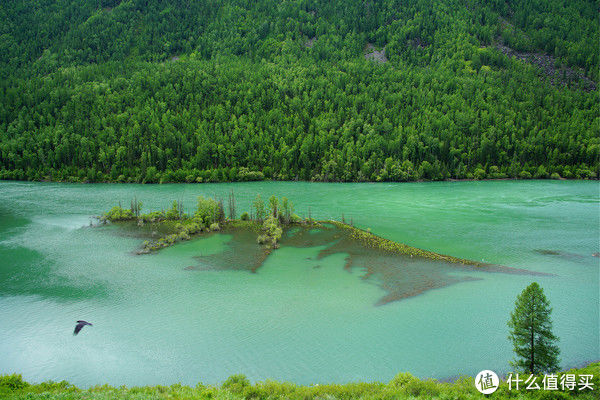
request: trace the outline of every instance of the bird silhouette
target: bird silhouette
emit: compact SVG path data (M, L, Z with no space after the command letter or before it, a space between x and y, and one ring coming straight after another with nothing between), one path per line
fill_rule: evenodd
M85 325L93 326L93 324L83 320L78 320L74 330L74 335L77 335Z

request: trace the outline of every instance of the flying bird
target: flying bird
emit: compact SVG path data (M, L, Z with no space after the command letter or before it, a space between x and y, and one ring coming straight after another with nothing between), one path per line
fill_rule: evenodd
M78 320L74 330L74 335L77 335L85 325L93 326L93 324L83 320Z

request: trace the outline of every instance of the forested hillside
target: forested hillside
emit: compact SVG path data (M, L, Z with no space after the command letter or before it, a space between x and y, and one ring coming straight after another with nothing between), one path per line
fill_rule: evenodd
M600 126L598 89L599 59L598 1L570 0L385 0L381 1L335 0L276 1L272 0L57 0L14 0L0 7L0 179L144 182L206 182L266 179L295 179L333 181L394 181L459 178L597 178L599 174Z

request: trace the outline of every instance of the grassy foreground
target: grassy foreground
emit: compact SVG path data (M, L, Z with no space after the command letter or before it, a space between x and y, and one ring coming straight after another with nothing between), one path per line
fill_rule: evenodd
M526 390L522 383L520 390L509 390L507 382L501 382L500 388L493 394L485 396L476 391L473 377L463 377L452 383L444 383L433 380L421 380L407 373L400 373L388 383L355 383L305 386L271 381L259 382L253 385L242 375L236 375L229 378L220 386L214 386L199 384L194 387L179 385L163 386L125 387L97 386L84 390L78 388L64 381L59 383L51 382L32 384L23 381L20 375L12 375L0 376L0 398L5 399L227 399L235 400L250 399L284 399L297 400L320 399L324 400L369 399L474 399L486 398L497 399L597 399L600 382L600 362L596 362L584 367L564 372L564 374L574 374L578 383L580 375L594 375L590 381L593 389L578 390L578 386L573 390L561 390L560 384L562 373L558 374L558 391ZM541 377L537 382L542 386Z

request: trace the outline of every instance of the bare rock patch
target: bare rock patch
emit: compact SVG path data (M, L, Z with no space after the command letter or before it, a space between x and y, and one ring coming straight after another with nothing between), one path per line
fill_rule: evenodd
M365 59L372 60L380 63L384 63L388 62L388 60L385 54L385 45L381 50L377 50L373 44L369 43L368 43L365 48L364 53L365 51Z

